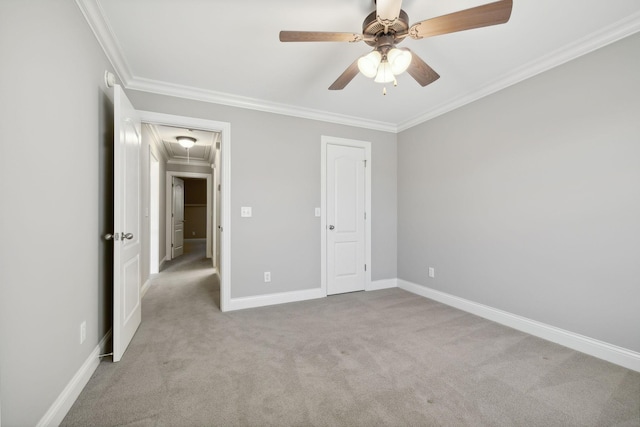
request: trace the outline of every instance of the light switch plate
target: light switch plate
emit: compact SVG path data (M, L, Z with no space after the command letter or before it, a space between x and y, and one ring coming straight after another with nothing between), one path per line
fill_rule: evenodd
M321 215L321 209L318 207L316 207L315 210L315 217L320 217Z
M428 274L430 278L434 278L435 276L435 268L431 267L429 267L428 270Z
M252 208L250 207L241 207L241 217L252 217Z

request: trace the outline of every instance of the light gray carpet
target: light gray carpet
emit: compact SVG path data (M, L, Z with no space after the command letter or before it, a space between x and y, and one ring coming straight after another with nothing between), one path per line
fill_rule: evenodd
M218 311L219 289L208 260L194 255L188 262L173 262L157 277L143 301L143 322L121 362L103 361L63 422L64 426L440 426L640 426L640 374L525 334L398 289L340 295L324 299L227 313Z

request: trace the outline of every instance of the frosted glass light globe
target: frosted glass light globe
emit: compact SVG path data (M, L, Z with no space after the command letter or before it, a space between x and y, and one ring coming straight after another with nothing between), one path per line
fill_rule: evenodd
M377 51L374 50L358 59L357 65L361 73L367 77L372 78L376 76L378 69L380 63L382 58L381 54Z
M412 59L412 55L409 50L403 49L393 48L388 52L387 57L388 61L390 64L392 73L397 76L407 70L411 63Z

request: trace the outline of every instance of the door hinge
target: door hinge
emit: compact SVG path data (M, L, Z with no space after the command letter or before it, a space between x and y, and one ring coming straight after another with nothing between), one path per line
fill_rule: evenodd
M365 273L367 270L367 266L365 263L364 268Z
M364 212L364 217L365 221L367 218L367 214L368 213Z
M172 242L171 247L174 247L174 244Z
M365 158L364 162L364 166L366 169L367 165L367 161Z

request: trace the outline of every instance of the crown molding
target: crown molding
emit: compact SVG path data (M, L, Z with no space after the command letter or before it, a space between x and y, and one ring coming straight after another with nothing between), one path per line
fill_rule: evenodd
M339 114L318 110L302 108L297 106L275 103L257 99L159 81L134 76L115 35L105 17L102 9L97 0L76 0L76 2L123 85L126 89L135 90L170 96L272 113L351 126L393 133L397 133L396 124L365 119L358 117Z
M126 85L127 89L164 95L242 108L296 117L376 130L386 132L397 133L397 126L392 123L371 120L319 110L305 108L247 97L165 82L135 77Z
M640 31L640 12L630 16L580 39L542 57L528 63L494 80L480 89L442 104L400 123L383 122L318 110L271 102L263 100L137 77L133 75L119 43L106 19L97 0L75 0L118 76L126 89L134 90L259 111L333 123L393 133L401 132L539 74Z
M526 64L495 80L478 90L448 102L443 103L428 111L408 120L398 124L398 132L400 132L456 109L515 84L556 67L598 49L622 39L640 31L640 11L607 27L606 27Z
M89 26L93 32L98 42L102 48L107 58L114 68L114 70L125 87L132 79L132 73L127 61L122 52L123 51L112 29L106 20L102 9L96 0L76 0L76 3L83 14Z
M211 163L207 161L201 160L180 160L172 159L167 161L167 164L180 165L196 167L204 167L211 168Z

